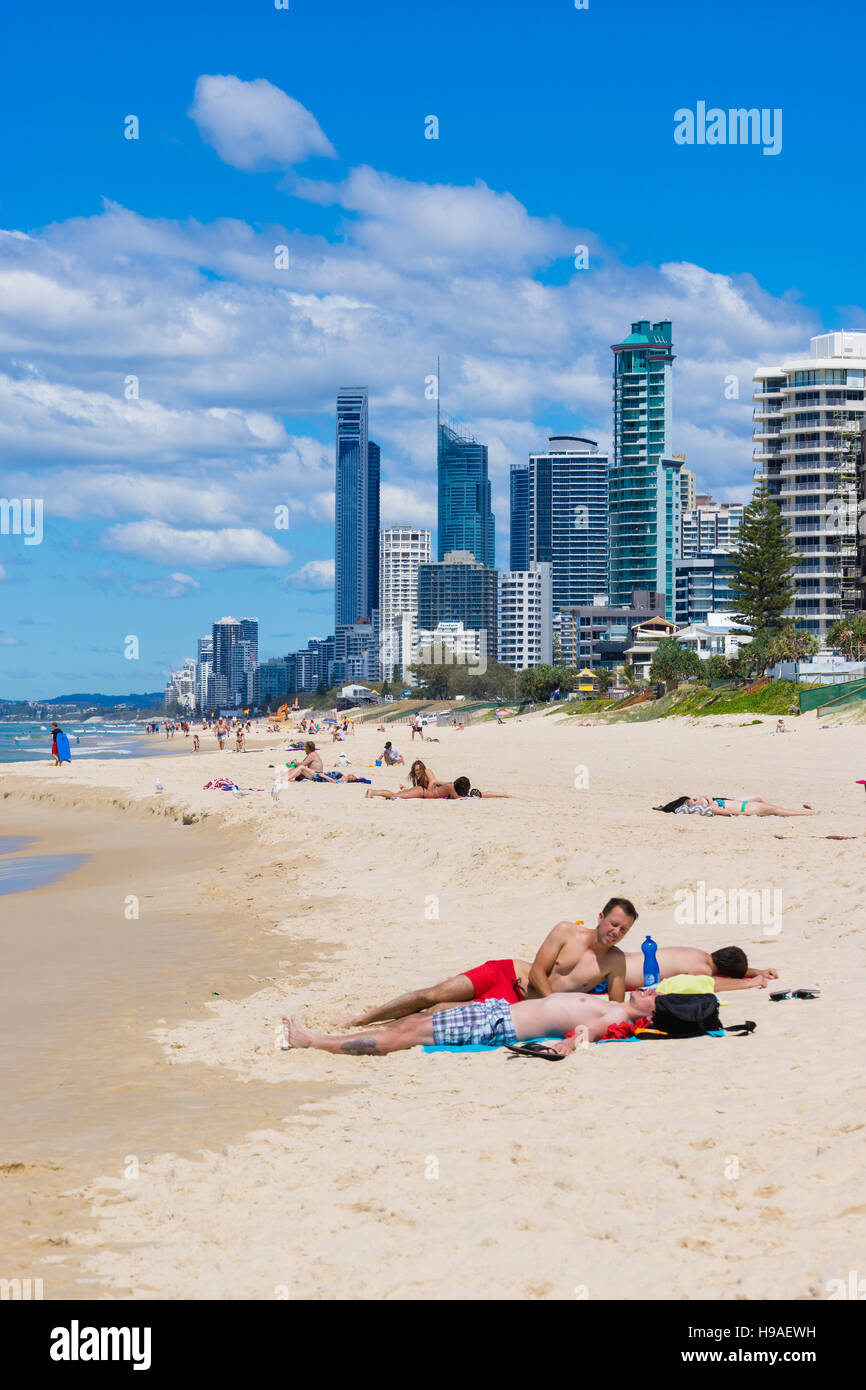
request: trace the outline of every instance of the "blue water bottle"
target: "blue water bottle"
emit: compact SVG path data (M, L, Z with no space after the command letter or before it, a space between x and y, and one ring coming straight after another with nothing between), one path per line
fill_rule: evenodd
M660 981L660 973L656 955L657 945L653 939L648 934L642 945L642 949L644 960L644 988L656 987Z

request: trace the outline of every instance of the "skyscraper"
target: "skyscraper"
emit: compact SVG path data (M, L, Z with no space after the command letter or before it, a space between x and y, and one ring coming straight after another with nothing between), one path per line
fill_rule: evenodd
M441 562L447 553L454 551L469 551L484 567L493 568L495 560L494 517L491 508L491 489L488 473L488 447L440 421L437 426L438 442L438 555Z
M527 510L527 570L533 563L551 565L553 611L564 605L590 605L597 596L608 592L608 456L598 452L596 442L576 435L550 436L547 451L530 455L525 485L521 479L516 488L517 507ZM523 526L519 511L516 519L512 511L512 532L520 536ZM514 470L512 474L512 501L515 497Z
M486 656L496 659L498 647L498 571L480 564L469 551L448 552L440 563L420 564L418 571L418 630L434 631L440 623L463 623L466 628L485 635L483 639Z
M836 331L811 338L809 355L801 354L755 373L754 448L755 480L764 481L788 525L800 558L794 574L795 598L787 614L801 628L823 639L836 619L858 608L860 596L857 547L857 473L860 427L866 418L866 333Z
M529 535L530 521L530 482L529 467L525 464L516 464L511 466L510 479L510 548L509 561L511 570L515 572L526 572L529 567L530 545Z
M220 703L239 705L247 703L251 697L252 691L249 679L256 666L258 647L258 620L249 618L238 620L232 617L223 617L212 626L212 676L216 683L213 688L222 696ZM213 704L214 696L210 693L207 698Z
M498 607L498 661L520 671L543 664L550 664L553 656L552 632L551 565L547 563L533 563L528 570L501 572L499 576Z
M335 551L335 622L338 627L350 625L361 619L370 619L377 602L380 471L380 451L378 445L368 440L368 391L366 387L346 387L338 391L336 426Z
M418 572L420 564L429 563L431 555L431 538L429 530L400 524L382 531L380 535L380 576L379 583L381 666L383 677L389 680L397 667L405 678L406 668L412 664L418 626Z
M645 320L633 322L631 334L622 342L611 346L614 354L614 455L610 470L610 602L617 607L627 605L635 588L666 593L666 616L672 620L674 601L674 563L679 551L683 459L668 457L671 423L671 377L673 360L671 322L666 320L653 324Z

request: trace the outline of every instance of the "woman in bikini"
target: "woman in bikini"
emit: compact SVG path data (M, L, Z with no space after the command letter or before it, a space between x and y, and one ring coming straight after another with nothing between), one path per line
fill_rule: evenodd
M667 813L730 816L748 815L792 817L819 814L812 807L804 804L803 809L797 810L786 809L772 803L759 794L740 798L704 796L681 796L666 804L653 808Z

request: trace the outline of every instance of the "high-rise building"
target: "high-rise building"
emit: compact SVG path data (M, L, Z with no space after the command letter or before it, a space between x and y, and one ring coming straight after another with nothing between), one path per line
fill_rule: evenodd
M766 483L768 493L778 504L800 558L794 574L795 594L787 615L797 626L823 639L835 621L860 607L860 586L857 532L857 471L860 427L866 413L866 333L838 331L812 337L809 354L791 357L776 366L760 369L755 375L754 443L755 479Z
M512 571L528 571L530 560L530 472L527 464L516 464L511 466L510 479L510 544L509 563Z
M667 319L653 324L645 320L632 323L632 331L624 341L614 345L614 455L610 470L610 602L617 607L629 604L634 588L665 593L668 619L672 615L674 603L674 561L679 554L683 458L668 457L671 425L671 377L673 360L671 324Z
M207 683L213 669L213 636L206 636L198 639L197 646L195 689L196 708L204 712L207 701Z
M522 483L517 486L517 507L523 507L522 492L527 491L528 570L533 564L550 564L552 579L552 606L555 611L565 604L586 604L608 590L608 456L598 452L596 442L576 435L550 436L547 451L530 455L525 490ZM517 520L512 515L512 530L522 528L519 512Z
M336 438L335 540L335 621L337 626L350 625L364 618L370 619L377 602L380 469L380 448L368 439L368 391L366 387L348 387L340 390L337 397Z
M225 692L220 704L233 706L248 704L253 695L249 677L256 666L258 647L258 620L247 618L239 620L232 617L224 617L212 626L212 665L213 675L225 680Z
M271 659L260 663L256 666L253 677L253 692L252 703L259 709L266 707L274 708L285 701L287 697L294 689L294 661L284 657Z
M335 651L333 664L328 683L334 683L377 680L380 676L380 652L378 618L378 610L374 610L374 621L364 620L338 628L335 637Z
M731 603L730 582L733 571L732 555L729 547L719 547L675 561L675 604L674 621L680 624L704 623L709 613L718 613L729 609Z
M382 676L390 681L396 668L404 679L412 660L417 639L418 617L418 571L421 564L431 562L431 538L429 530L405 525L396 525L381 531L379 546L379 620Z
M528 570L501 572L499 576L498 615L498 661L520 671L543 664L551 664L553 655L552 626L552 566L548 563L533 563Z
M491 489L488 473L488 448L467 435L460 434L451 426L440 422L437 427L438 443L437 469L438 473L438 554L440 563L448 552L469 551L480 564L492 569L495 562L495 543L494 518L491 508Z
M681 533L680 556L686 558L702 554L718 548L735 549L737 542L737 537L744 513L744 505L739 503L714 503L709 495L701 494L696 496L694 504L681 512Z
M680 472L681 494L681 511L693 508L697 505L696 483L697 481L695 472L685 466L685 453L676 453L671 456L675 459L681 459L684 465Z
M470 551L447 552L442 561L420 565L418 571L418 628L431 631L444 622L462 622L465 628L485 634L484 639L486 656L495 660L497 653L498 625L498 573L494 568L482 565Z

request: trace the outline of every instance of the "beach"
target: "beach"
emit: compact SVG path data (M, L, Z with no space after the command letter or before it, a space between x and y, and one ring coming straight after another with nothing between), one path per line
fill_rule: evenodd
M860 1188L865 1071L860 1033L866 938L859 920L866 813L862 725L802 717L774 736L775 720L747 717L606 724L544 711L517 720L434 730L422 747L405 725L363 725L341 745L317 737L327 769L346 751L354 773L396 790L408 769L369 767L387 737L449 779L464 772L483 790L511 792L513 800L367 802L363 786L305 784L269 794L286 739L259 733L246 754L218 753L206 734L199 754L0 767L0 835L34 835L37 849L90 856L58 883L4 897L4 1135L0 1157L0 1210L8 1276L42 1278L45 1297L201 1299L824 1299L827 1283L861 1267L866 1211ZM636 951L647 932L661 945L743 946L752 964L775 966L781 988L818 988L820 998L772 1003L762 989L723 994L722 1023L757 1022L753 1035L593 1046L554 1066L506 1055L401 1053L376 1059L279 1050L280 1016L290 1012L322 1031L347 1014L501 956L531 958L557 920L594 922L607 897L628 895L641 913L623 946ZM822 813L808 818L663 816L651 807L682 793L760 794L791 808L808 802ZM762 919L730 921L730 891L764 894ZM238 798L202 785L220 774L257 790ZM688 903L707 903L714 889L717 920L686 920Z

